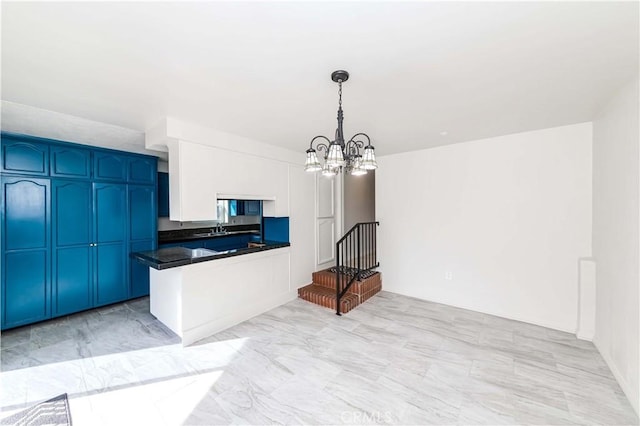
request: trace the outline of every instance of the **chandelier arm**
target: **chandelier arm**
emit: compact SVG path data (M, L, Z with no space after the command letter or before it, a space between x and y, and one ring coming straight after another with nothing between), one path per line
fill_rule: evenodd
M313 149L313 143L318 139L322 139L326 140L329 144L331 144L331 140L325 136L319 135L320 136L316 136L311 140L310 145L310 149ZM320 147L324 147L325 151L327 150L328 146L322 143L318 143L317 146L318 150L322 150L321 149Z
M367 140L367 146L371 146L371 142L369 137L367 134L363 133L357 133L350 138L349 142L354 141L356 137L360 136L364 136ZM361 141L360 141L361 143L363 142Z
M326 144L322 143L318 143L316 146L316 149L318 152L325 151L324 159L325 158L326 158L328 154L329 148L330 147Z
M361 141L357 141L352 139L348 141L345 145L345 150L348 156L353 156L354 154L359 155L360 151L361 150L359 149L364 147L364 143Z

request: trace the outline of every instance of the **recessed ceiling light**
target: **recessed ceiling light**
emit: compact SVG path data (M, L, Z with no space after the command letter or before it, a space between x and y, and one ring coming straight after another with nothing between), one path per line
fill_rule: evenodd
M440 132L441 137L442 136L444 136L448 135L448 132L447 131L444 131Z

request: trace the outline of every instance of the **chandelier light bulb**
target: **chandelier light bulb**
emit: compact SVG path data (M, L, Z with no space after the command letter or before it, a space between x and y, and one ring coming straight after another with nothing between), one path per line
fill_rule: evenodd
M367 170L363 168L362 163L362 157L359 155L357 155L354 160L351 172L351 175L356 176L367 174Z
M337 168L331 167L327 164L329 163L325 163L324 167L322 169L322 175L326 177L332 177L336 175L338 170Z

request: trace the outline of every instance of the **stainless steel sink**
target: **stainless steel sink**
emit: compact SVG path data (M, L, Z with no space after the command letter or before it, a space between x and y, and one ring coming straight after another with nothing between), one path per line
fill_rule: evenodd
M198 248L194 249L191 249L191 256L192 258L201 257L211 256L219 253L220 252L204 248Z

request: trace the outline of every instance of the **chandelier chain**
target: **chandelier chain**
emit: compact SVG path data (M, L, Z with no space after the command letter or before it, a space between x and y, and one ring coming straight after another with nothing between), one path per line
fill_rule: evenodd
M339 96L339 106L341 109L342 103L342 81L339 81L339 92L338 90Z

